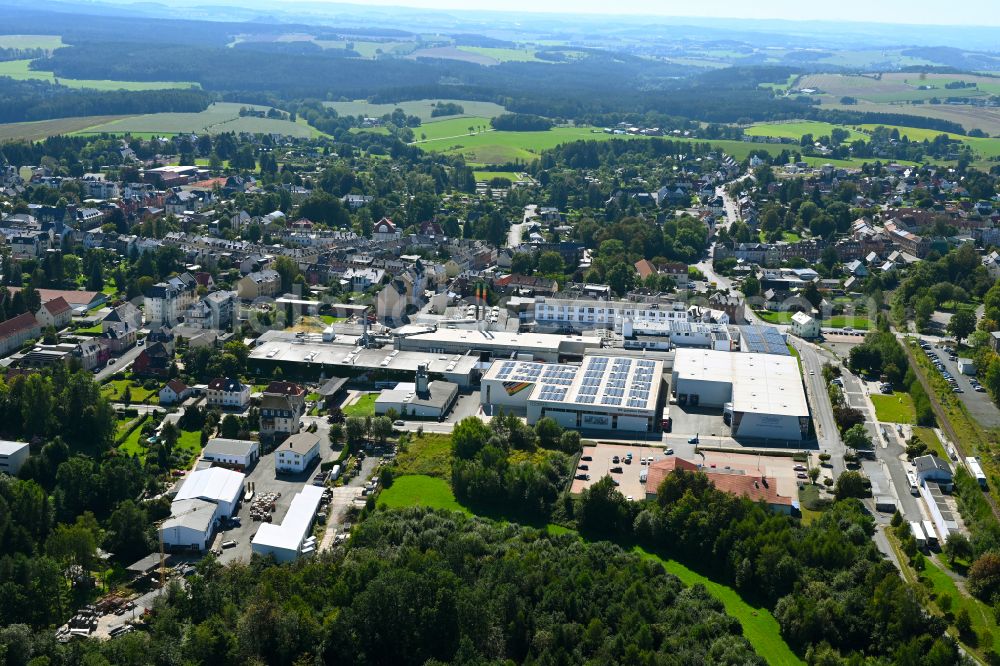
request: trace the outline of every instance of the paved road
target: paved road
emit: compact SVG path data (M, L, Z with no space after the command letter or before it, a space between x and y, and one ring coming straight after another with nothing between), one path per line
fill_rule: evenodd
M523 232L524 223L511 224L508 234L507 247L512 249L517 247L521 244Z
M824 363L836 364L837 360L831 357L828 352L794 336L789 336L788 340L799 353L802 363L804 382L807 394L812 410L819 451L830 453L834 479L846 469L844 460L845 448L839 434L822 370Z
M117 372L123 370L128 367L145 347L137 345L128 350L121 356L115 359L113 364L108 364L97 373L95 375L95 381L101 382L110 377Z

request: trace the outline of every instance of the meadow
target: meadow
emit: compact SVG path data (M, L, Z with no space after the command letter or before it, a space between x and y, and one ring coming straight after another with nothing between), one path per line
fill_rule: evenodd
M165 113L138 115L90 127L76 132L78 134L91 134L100 133L150 135L166 135L192 132L215 134L226 132L275 133L304 138L313 137L313 131L307 124L282 120L239 116L239 108L250 105L218 102L211 105L206 110L199 113ZM254 107L264 109L268 107Z
M43 49L51 51L66 45L62 40L61 36L57 35L0 35L0 48L21 49Z
M799 140L804 134L812 134L815 140L823 136L830 136L832 129L844 129L850 133L849 141L867 138L865 134L849 127L841 126L823 122L809 121L795 122L761 123L745 128L744 133L749 136L759 136L794 139Z
M374 415L375 402L378 396L376 393L366 393L355 402L349 405L345 405L342 410L346 417L361 417Z
M534 49L520 49L488 47L460 46L459 50L484 56L491 58L499 63L508 62L541 62L536 56Z
M971 75L967 76L931 74L924 75L909 73L886 73L877 79L872 76L866 76L831 74L817 74L803 77L799 84L800 88L814 88L833 100L838 100L845 95L877 103L924 101L934 98L955 97L981 97L993 93L999 87L996 80ZM958 80L975 82L983 87L971 88L947 89L944 85Z
M148 82L108 80L88 80L57 77L51 72L29 69L30 60L13 60L0 62L0 76L12 78L16 80L41 80L75 89L90 89L106 91L119 90L137 91L179 88L195 88L199 87L198 83L169 81L158 81Z
M907 393L896 392L891 395L882 395L874 394L870 396L875 409L877 419L883 422L909 424L914 423L916 418L914 405L911 396Z
M85 116L81 117L38 121L0 124L0 143L17 140L36 141L52 136L80 132L92 127L127 118L130 116Z
M463 116L446 120L438 120L424 124L414 130L414 134L418 137L416 143L463 137L470 134L470 127L475 134L492 131L489 117L467 117Z
M423 123L442 122L456 116L445 116L435 117L431 115L434 103L455 103L463 106L464 112L460 117L469 116L488 119L504 113L505 109L500 105L490 102L486 102L450 99L423 99L389 104L373 104L363 100L344 102L324 102L324 106L335 109L339 115L361 115L369 117L379 117L393 112L396 108L400 108L408 115L414 115L419 117ZM422 128L417 128L418 135Z

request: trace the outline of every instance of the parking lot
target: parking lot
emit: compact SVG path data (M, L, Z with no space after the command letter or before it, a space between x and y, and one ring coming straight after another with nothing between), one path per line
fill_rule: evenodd
M605 476L610 475L618 484L618 490L628 498L637 500L645 499L645 485L640 479L640 472L646 469L646 465L642 463L643 459L661 459L665 457L663 446L654 446L611 444L598 444L594 446L584 446L577 475L584 474L589 475L591 479L574 478L571 488L571 493L578 494ZM631 463L623 462L630 452L632 456ZM611 472L612 468L620 468L621 472ZM612 462L617 455L619 463Z
M962 401L973 416L984 427L1000 427L1000 411L994 403L986 391L975 391L975 377L962 374L958 368L957 359L951 359L949 350L933 343L921 340L922 349L931 361L940 366L939 372L947 379L946 371L954 382L952 386L961 389L962 394Z

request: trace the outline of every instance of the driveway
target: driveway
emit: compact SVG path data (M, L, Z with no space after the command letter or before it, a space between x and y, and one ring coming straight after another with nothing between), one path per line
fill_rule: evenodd
M99 383L110 377L117 372L121 371L130 366L135 359L142 351L146 347L135 345L119 357L113 359L115 363L107 365L95 374L95 380Z

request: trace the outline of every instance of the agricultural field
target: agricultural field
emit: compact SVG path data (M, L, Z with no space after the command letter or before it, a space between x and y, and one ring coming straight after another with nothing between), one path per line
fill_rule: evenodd
M169 81L151 82L104 80L90 80L56 77L52 72L29 69L30 60L13 60L0 62L0 76L12 78L16 80L42 80L77 89L90 89L106 91L119 90L137 91L179 88L194 88L199 87L197 83Z
M898 103L949 97L980 97L996 93L1000 88L1000 80L972 75L966 76L946 74L885 73L881 77L832 74L820 74L804 76L799 83L799 88L813 88L820 91L822 100L835 102L845 95L876 103ZM976 88L946 89L945 85L960 80L977 84Z
M459 46L459 50L487 57L494 59L497 63L510 62L543 62L536 57L534 49L523 49L467 46Z
M907 104L873 103L860 100L858 104L846 106L835 102L823 103L823 108L827 108L870 113L890 113L940 119L960 124L968 131L979 129L991 136L1000 136L1000 109L944 104Z
M451 46L441 46L437 47L423 48L413 52L406 57L413 60L424 58L454 60L485 66L499 65L499 61L492 57L464 50L460 48Z
M492 131L489 118L481 117L462 117L449 120L440 120L424 124L413 130L418 139L417 143L462 137L472 134L479 134L485 132Z
M490 131L468 136L423 141L417 145L429 152L438 152L463 155L468 163L476 165L500 164L517 161L529 162L537 158L540 152L564 143L581 140L607 140L613 137L595 128L579 127L557 127L545 132L504 132Z
M879 421L893 423L911 424L915 422L915 409L911 396L907 393L896 392L891 395L884 395L872 394L871 399L876 411L876 417Z
M66 45L62 40L61 36L55 35L0 35L0 48L21 49L43 49L51 51Z
M109 133L117 134L166 135L191 132L215 134L227 132L274 133L304 138L312 137L312 131L309 126L301 123L282 120L239 116L239 109L247 105L236 103L214 103L205 111L198 113L164 113L140 115L95 126L76 132L80 134ZM268 107L254 107L264 109Z
M0 124L0 143L19 140L30 141L37 141L51 136L75 133L96 126L127 118L130 116L86 116L82 117L26 122Z
M530 178L526 173L499 171L474 171L474 176L477 182L483 181L488 182L496 178L506 179L514 182L518 180Z
M432 117L433 104L439 102L460 104L465 112L461 117L469 116L488 119L502 114L506 111L502 106L489 102L472 101L452 99L424 99L391 104L373 104L363 100L348 102L325 102L324 106L335 109L339 115L362 115L368 117L379 117L393 112L396 108L400 108L408 115L414 115L420 118L423 123L442 122L455 116Z
M800 140L805 134L812 134L815 139L824 136L829 136L833 129L844 129L850 133L849 141L868 138L864 133L852 128L829 123L810 121L796 122L762 123L745 128L743 133L749 136L760 136Z

